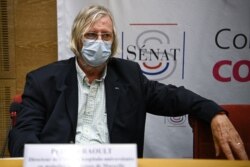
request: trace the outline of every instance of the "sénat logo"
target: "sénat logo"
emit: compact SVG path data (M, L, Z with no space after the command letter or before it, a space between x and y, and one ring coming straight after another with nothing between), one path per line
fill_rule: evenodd
M185 124L187 117L185 114L184 116L174 117L165 117L164 120L165 118L164 123L166 124L170 127L184 127L185 125Z
M177 60L179 57L180 51L180 47L176 47L171 42L170 36L164 31L156 30L152 29L150 30L146 30L135 33L133 37L124 48L123 52L123 58L126 59L138 62L141 68L143 73L150 79L155 80L162 80L167 78L172 75L176 68L177 64Z

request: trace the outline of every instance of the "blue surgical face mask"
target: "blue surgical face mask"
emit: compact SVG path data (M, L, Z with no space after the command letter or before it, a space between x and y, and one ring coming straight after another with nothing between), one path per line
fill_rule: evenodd
M112 43L110 42L104 42L101 40L89 40L87 39L83 41L83 46L81 52L83 58L86 63L91 66L96 67L101 65L107 61L111 54L111 49Z

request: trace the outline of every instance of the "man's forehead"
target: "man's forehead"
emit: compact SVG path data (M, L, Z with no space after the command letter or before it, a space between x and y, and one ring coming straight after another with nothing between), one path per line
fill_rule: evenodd
M100 27L104 27L113 29L113 23L110 17L108 16L104 16L100 18L99 19L94 21L95 22L92 22L88 29L94 29Z

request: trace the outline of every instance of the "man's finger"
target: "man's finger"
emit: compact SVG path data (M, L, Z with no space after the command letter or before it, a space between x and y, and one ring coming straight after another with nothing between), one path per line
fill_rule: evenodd
M244 144L241 140L240 142L235 142L231 144L231 148L232 146L235 153L240 159L244 160L248 160L248 157L246 151L245 153Z
M218 142L215 138L213 138L214 142L214 144L216 156L217 158L220 154L220 148Z
M222 144L221 147L222 150L227 158L227 159L232 160L234 160L235 159L230 147L228 144Z

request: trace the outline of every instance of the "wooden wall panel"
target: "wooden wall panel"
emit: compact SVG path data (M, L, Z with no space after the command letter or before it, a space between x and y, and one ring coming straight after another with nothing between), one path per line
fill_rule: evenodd
M16 89L15 60L15 54L14 31L14 9L13 0L1 0L0 3L0 141L1 157L5 155L5 156L9 156L7 149L7 140L8 132L10 127L10 123L9 106L12 98L15 94Z
M13 96L14 98L16 87L15 80L1 79L0 82L0 121L0 141L1 157L5 148L5 156L9 156L6 143L8 133L10 126L11 121L10 120L9 109L9 105L12 99Z
M49 63L57 60L57 31L56 4L56 0L15 0L15 26L16 62L16 70L17 92L20 93L22 92L27 72Z
M1 0L0 3L0 30L0 57L0 78L9 79L14 79L15 77L15 52L14 33L14 11L13 13L14 8L13 4L13 0Z
M56 0L0 0L0 23L1 21L0 30L0 82L0 149L2 150L6 136L6 134L10 120L9 113L9 106L12 99L15 94L19 94L23 92L26 74L31 71L39 67L57 60L57 33ZM6 18L1 17L6 15ZM6 156L8 156L7 152Z

